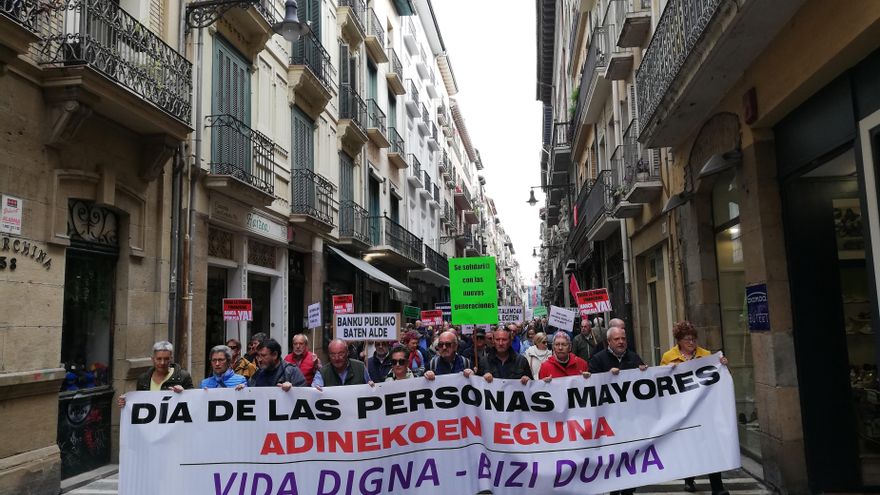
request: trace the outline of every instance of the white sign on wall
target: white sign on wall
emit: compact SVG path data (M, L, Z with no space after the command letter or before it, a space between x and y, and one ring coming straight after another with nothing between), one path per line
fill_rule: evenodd
M0 233L4 233L16 235L21 235L22 231L22 223L23 201L22 199L7 195L2 195L2 207L0 207Z

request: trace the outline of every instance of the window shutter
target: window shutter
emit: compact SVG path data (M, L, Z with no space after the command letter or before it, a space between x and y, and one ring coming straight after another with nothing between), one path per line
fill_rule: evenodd
M349 49L348 44L340 43L339 48L339 81L340 87L344 87L350 83L349 67Z
M320 12L321 4L321 0L307 0L307 18L310 23L310 27L317 40L321 40L321 17Z

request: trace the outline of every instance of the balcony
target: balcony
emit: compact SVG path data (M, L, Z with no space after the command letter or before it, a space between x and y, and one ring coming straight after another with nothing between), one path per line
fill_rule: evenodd
M740 5L718 0L669 0L655 28L636 75L636 82L640 129L639 140L646 148L658 148L676 145L707 119L722 97L728 93L740 77L805 2L801 0L751 0Z
M431 206L437 209L441 208L441 202L440 189L436 183L432 187L433 194L431 200Z
M427 170L423 171L424 180L423 181L423 188L419 190L419 193L422 198L426 200L430 200L432 195L432 180Z
M421 119L417 120L417 126L419 131L422 136L426 136L430 130L429 125L431 124L430 115L426 106L422 103L420 103L420 111Z
M422 80L427 80L429 76L430 70L429 64L431 63L424 51L420 46L419 52L419 56L416 58L415 65L417 71Z
M577 105L571 131L572 135L571 142L572 152L577 156L581 156L586 146L586 137L592 125L597 123L611 91L611 82L604 76L609 50L606 27L602 26L595 29L592 34L586 60L581 73Z
M93 113L101 115L137 133L142 139L140 176L149 180L157 178L176 147L191 132L192 66L186 58L110 0L92 0L88 2L69 0L55 4L37 17L32 10L34 2L0 2L0 40L13 51L25 48L23 43L34 38L30 28L36 24L41 40L34 47L34 57L45 70L41 74L45 100L52 108L48 124L48 145L59 146L74 143L80 124ZM10 60L16 56L7 52L0 60Z
M380 64L387 63L389 59L386 53L385 46L385 33L384 28L379 18L373 8L368 8L366 15L367 25L365 43L367 54L375 64Z
M406 81L409 94L405 104L408 115L412 118L420 118L420 104L418 88L414 80L410 79Z
M633 119L623 135L624 143L626 147L624 159L626 169L625 177L627 193L625 197L626 201L635 204L649 203L659 197L662 191L662 183L660 173L660 154L658 149L645 150L637 141L635 135L638 128L638 121Z
M442 287L448 286L449 280L448 259L428 246L424 245L424 269L409 272L410 276L437 286Z
M219 8L215 5L206 5L204 9L186 11L186 20L189 25L212 26L249 59L253 60L259 52L265 49L266 43L274 36L273 26L283 19L276 7L275 0L259 0L252 2L238 2L233 7ZM197 3L208 4L219 2L203 1ZM114 4L119 4L119 0L112 0ZM198 2L188 2L192 4Z
M440 146L438 129L435 123L431 122L430 125L430 131L428 135L427 143L430 150L436 152L440 151Z
M412 17L407 17L403 22L403 38L408 54L412 57L417 55L419 51L419 44L415 24Z
M423 187L423 174L420 162L419 161L414 154L410 154L410 173L407 178L408 182L412 185L417 189Z
M268 206L274 202L274 161L275 145L267 136L249 127L241 121L228 114L207 116L205 126L211 130L211 155L209 164L210 170L204 182L205 186L209 189L240 200L252 206Z
M340 202L339 215L339 244L346 245L360 251L368 249L371 245L370 234L370 217L368 211L353 201L348 200Z
M36 25L40 7L35 0L14 2L6 1L0 2L0 71L4 70L5 65L17 59L18 55L27 53L31 44L36 42L40 39Z
M373 244L365 258L369 261L377 260L403 269L420 269L424 267L422 260L422 240L399 224L386 216L375 216L370 218L371 238Z
M455 239L458 246L463 248L467 246L473 246L473 235L470 226L466 226L461 223L457 223L456 237Z
M433 99L439 98L440 96L438 81L435 73L433 70L429 70L429 74L425 81L427 91L430 97Z
M612 216L613 199L612 182L612 171L604 169L599 175L586 194L583 206L578 208L579 221L577 223L577 229L583 228L586 233L586 240L592 242L606 240L619 226L619 220Z
M450 172L451 164L447 152L441 149L438 161L438 168L440 173L443 180L448 180L450 176Z
M327 179L311 170L303 169L294 169L291 173L291 186L292 190L290 222L317 234L327 234L334 228L332 202L335 186Z
M357 157L368 140L364 126L367 121L367 105L357 92L349 85L340 86L339 99L339 119L337 132L340 148L352 157Z
M405 141L393 126L388 129L388 135L390 147L388 149L388 161L394 166L399 169L404 169L408 167L406 155Z
M612 215L616 218L632 218L640 214L642 210L642 205L629 202L626 198L629 191L628 188L629 184L625 176L625 156L627 152L628 145L618 145L613 153L610 161L611 165L611 207Z
M390 148L390 143L387 136L386 123L386 115L380 108L377 102L372 99L367 99L367 133L370 140L379 148Z
M363 0L339 0L336 11L337 15L337 23L340 34L344 42L350 46L351 51L356 52L364 40L366 35L365 30L366 6Z
M626 4L630 0L612 0L606 8L604 24L607 30L608 50L607 63L604 75L605 79L612 81L623 80L628 78L632 72L634 59L632 49L618 46L616 41L619 37L619 30L620 26L615 22L617 12L626 10Z
M317 37L312 33L294 43L288 74L289 83L288 98L290 106L295 104L314 120L318 119L332 97L331 88L331 82L335 71L330 63L330 56Z
M618 6L616 13L615 22L618 27L616 39L611 39L618 47L629 48L642 47L651 28L651 0L623 0L623 4Z
M456 187L454 194L454 202L457 210L462 211L469 210L473 210L473 203L471 195L467 187L460 183Z
M547 180L547 185L559 186L563 186L569 182L568 176L569 172L572 168L570 138L570 123L566 122L554 122L553 127L551 141L549 144L549 152L550 165L548 169L549 176ZM552 191L563 191L560 189L555 189Z
M404 85L402 64L397 54L394 49L389 47L388 50L388 57L390 64L388 72L386 72L386 80L389 90L398 96L406 94L406 89Z

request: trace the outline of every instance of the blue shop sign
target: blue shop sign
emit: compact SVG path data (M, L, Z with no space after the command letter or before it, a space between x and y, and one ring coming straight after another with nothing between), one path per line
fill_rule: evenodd
M748 325L750 331L770 331L769 309L766 283L746 286L746 301L748 313Z

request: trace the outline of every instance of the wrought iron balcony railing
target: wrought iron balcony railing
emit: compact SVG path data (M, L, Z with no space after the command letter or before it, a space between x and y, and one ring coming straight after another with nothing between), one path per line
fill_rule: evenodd
M423 188L430 193L431 190L432 192L432 180L427 170L423 172L424 176Z
M607 65L607 55L609 52L609 46L607 28L604 26L599 26L593 30L587 55L581 74L580 84L578 92L578 102L575 114L574 125L570 126L570 134L573 139L573 134L583 121L587 106L592 95L591 90L594 81L599 77L598 69L603 68Z
M639 125L637 119L633 119L624 133L623 139L624 153L624 161L626 169L625 175L627 188L638 181L660 180L660 175L659 160L652 159L650 150L643 149L641 145L637 140Z
M431 121L430 114L428 108L423 104L425 103L421 103L420 107L421 111L421 114L423 122L427 125L431 125Z
M433 184L433 199L438 205L441 204L440 190L437 184Z
M627 193L630 185L625 179L624 175L626 170L625 155L626 149L626 145L618 145L614 150L610 159L610 170L611 202L612 206L618 204Z
M367 118L368 120L367 127L372 128L379 129L381 134L386 135L386 115L381 109L376 101L372 99L367 99Z
M354 201L347 200L340 203L339 216L339 237L350 238L368 244L370 243L370 219L369 212Z
M48 67L88 66L136 94L180 121L191 124L192 65L184 56L168 45L147 27L128 14L111 0L65 0L42 6L46 13L38 18L38 30L42 40L39 44L39 63ZM16 13L16 4L21 9L46 2L2 0L3 12Z
M371 229L378 229L378 232L373 232L372 238L377 246L388 246L407 258L418 263L422 263L422 243L421 239L390 218L384 215L380 217L371 217Z
M704 31L722 5L723 0L670 0L666 5L636 74L637 98L641 125L645 125L652 120L657 109L673 82L701 39Z
M228 114L206 116L206 127L211 128L211 160L209 164L212 174L230 176L269 194L274 194L275 145L273 141L258 131L252 129L243 122Z
M329 89L332 85L333 78L335 71L330 62L330 56L319 40L312 32L299 40L293 43L293 52L291 58L291 65L303 65L307 67L325 87Z
M390 144L389 153L396 153L402 155L406 154L405 146L405 142L401 135L398 132L395 127L388 127L388 137Z
M409 79L407 84L410 97L410 101L416 102L420 102L418 88L413 79Z
M414 154L409 154L410 159L409 161L410 163L411 175L415 177L422 177L422 170L420 162Z
M310 216L328 225L334 225L332 204L335 187L328 179L308 169L293 169L291 179L293 192L291 202L291 213Z
M388 51L388 56L390 63L390 72L396 73L398 77L402 82L403 78L403 69L401 61L395 50L389 46Z
M584 203L584 212L583 216L584 224L584 228L588 231L594 226L603 214L609 214L612 210L613 206L612 191L612 171L608 170L603 170L597 177L588 191L586 199Z
M369 8L367 14L367 35L376 37L383 48L385 45L385 32L380 20L373 8Z
M570 146L570 122L555 122L553 125L552 146L555 148L562 148Z
M446 256L442 255L426 245L424 245L424 262L427 268L435 272L447 277L449 276L448 265L448 260Z
M339 97L340 101L339 112L340 119L350 119L362 128L367 121L367 105L354 88L349 85L344 85L340 88Z
M443 175L448 175L449 173L450 163L448 155L445 150L440 150L439 155L438 162L439 172Z
M342 7L346 6L351 8L352 12L354 13L354 17L359 26L361 32L364 32L366 5L363 0L339 0L338 5Z
M42 13L42 6L37 0L2 0L0 3L0 14L10 19L24 27L30 31L36 33L37 31L37 15Z

